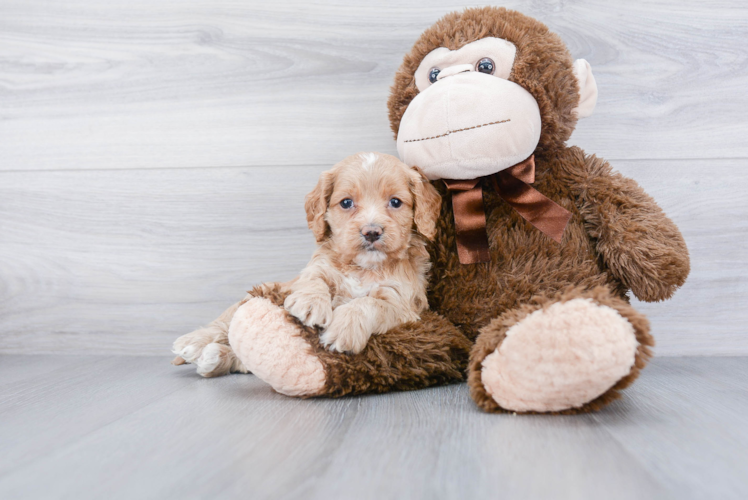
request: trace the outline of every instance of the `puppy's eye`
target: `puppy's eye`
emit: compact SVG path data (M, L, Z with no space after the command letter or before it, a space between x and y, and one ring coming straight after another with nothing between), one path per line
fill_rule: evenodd
M476 71L490 75L494 73L495 65L493 60L489 58L482 58L476 65Z
M402 205L402 201L400 199L396 198L392 198L389 203L389 206L393 208L398 208Z
M435 83L440 72L440 68L432 68L429 73L429 80L432 84Z
M353 205L353 200L349 198L345 198L347 199L343 199L340 203L340 206L344 209L350 209Z

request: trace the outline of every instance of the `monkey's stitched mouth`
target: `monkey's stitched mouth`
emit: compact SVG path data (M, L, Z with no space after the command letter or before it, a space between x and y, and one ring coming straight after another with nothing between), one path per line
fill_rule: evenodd
M512 121L509 119L504 120L496 121L474 126L465 128L448 131L445 133L435 136L417 139L405 140L404 143L418 142L440 138L456 133L475 129L487 126L505 123Z

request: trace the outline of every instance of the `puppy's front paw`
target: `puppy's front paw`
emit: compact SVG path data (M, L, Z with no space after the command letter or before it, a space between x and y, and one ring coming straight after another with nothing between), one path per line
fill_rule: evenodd
M362 313L356 309L345 304L339 307L334 310L333 317L331 324L320 338L321 342L332 351L359 353L364 349L371 335L371 331L366 327L366 319Z
M289 313L297 318L305 325L313 327L318 326L325 328L330 324L333 318L333 312L330 294L307 293L303 291L296 291L288 296L284 303L284 307Z

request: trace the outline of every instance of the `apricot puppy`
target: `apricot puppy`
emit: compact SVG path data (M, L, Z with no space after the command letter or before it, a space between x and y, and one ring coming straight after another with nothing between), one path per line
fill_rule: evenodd
M307 266L296 280L289 283L291 292L283 307L307 326L319 326L322 330L321 340L330 350L357 353L363 350L372 334L382 333L402 323L418 320L421 311L427 308L426 274L430 266L425 239L433 239L441 199L435 189L417 169L408 167L393 156L375 153L362 153L348 157L322 174L316 188L307 196L305 206L308 222L319 245Z

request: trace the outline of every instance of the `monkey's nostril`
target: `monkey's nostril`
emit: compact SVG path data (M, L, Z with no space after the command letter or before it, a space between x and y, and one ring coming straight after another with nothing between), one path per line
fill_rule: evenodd
M375 227L367 227L362 229L361 233L365 240L372 243L378 240L381 236L383 232L381 228Z

